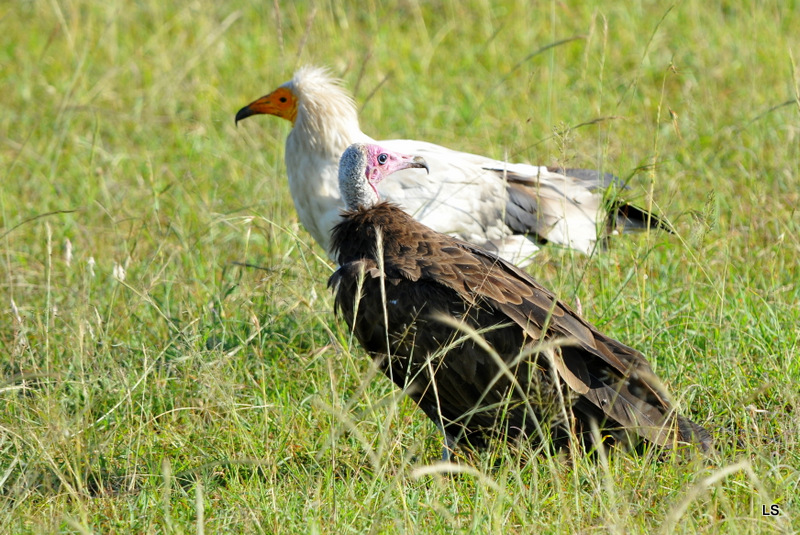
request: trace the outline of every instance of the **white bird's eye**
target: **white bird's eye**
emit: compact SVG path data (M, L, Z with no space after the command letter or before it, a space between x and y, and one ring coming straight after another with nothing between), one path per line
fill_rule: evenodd
M382 153L378 156L378 160L379 164L385 164L388 158L388 156L386 153Z

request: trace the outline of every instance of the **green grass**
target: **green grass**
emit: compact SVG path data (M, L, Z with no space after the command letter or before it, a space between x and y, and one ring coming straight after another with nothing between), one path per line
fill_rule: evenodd
M800 531L800 268L800 103L800 10L795 2L750 2L598 3L469 2L337 4L253 3L53 0L5 3L0 8L0 76L4 110L0 117L0 308L0 532L526 533L537 532L783 533ZM297 222L285 179L283 144L289 125L274 118L256 118L234 127L235 110L286 80L300 63L329 64L357 94L365 130L379 138L417 137L465 150L548 164L598 167L630 179L632 197L671 219L678 233L617 239L606 254L587 258L548 248L530 272L571 302L579 298L586 316L608 333L645 351L684 411L713 431L720 450L717 458L657 462L652 455L566 461L500 445L463 461L460 475L427 474L441 447L435 428L381 376L334 318L326 281L333 268ZM780 517L761 517L761 507L779 504Z

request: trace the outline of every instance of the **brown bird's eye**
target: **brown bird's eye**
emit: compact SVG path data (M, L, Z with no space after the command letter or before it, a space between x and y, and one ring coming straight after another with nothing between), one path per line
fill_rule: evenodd
M387 154L383 153L381 153L378 157L378 162L381 164L385 164L388 158Z
M286 97L280 97L280 102L284 103L288 100L287 99Z

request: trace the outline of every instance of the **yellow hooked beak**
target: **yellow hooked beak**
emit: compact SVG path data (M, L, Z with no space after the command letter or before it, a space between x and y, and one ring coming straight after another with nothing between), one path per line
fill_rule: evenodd
M262 97L242 108L237 113L235 119L236 123L252 115L265 114L273 115L287 120L294 124L297 114L298 100L290 89L282 86L271 93Z

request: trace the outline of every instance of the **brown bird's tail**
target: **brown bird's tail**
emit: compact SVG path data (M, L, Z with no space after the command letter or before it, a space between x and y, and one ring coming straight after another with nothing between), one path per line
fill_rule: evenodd
M598 418L597 410L608 420L601 427L619 440L630 442L630 432L651 443L669 448L676 444L694 444L703 451L711 450L711 436L703 427L676 413L665 387L640 353L599 333L593 333L596 358L586 354L587 346L562 345L560 353L554 361L558 374L570 388L581 395L584 401L573 408L579 419L592 420Z
M694 444L705 453L711 453L713 450L713 442L710 434L706 429L685 417L677 415L677 424L678 440L682 442Z

